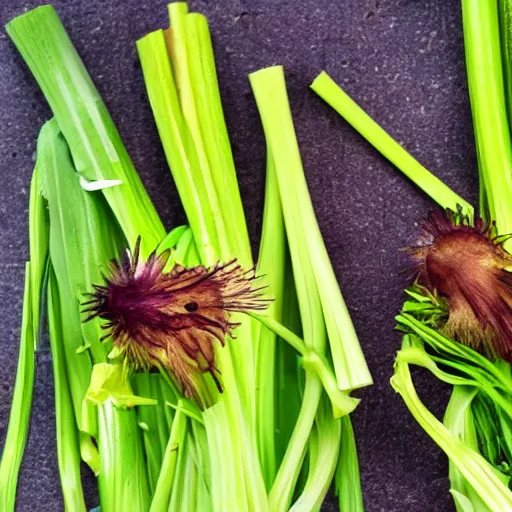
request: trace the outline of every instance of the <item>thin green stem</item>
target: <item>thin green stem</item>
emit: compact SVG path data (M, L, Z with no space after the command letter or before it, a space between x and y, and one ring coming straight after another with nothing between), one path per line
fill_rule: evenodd
M385 157L420 188L443 208L449 208L456 211L458 205L462 206L465 213L472 214L474 208L467 202L426 169L365 112L330 78L326 72L321 72L313 82L310 87L333 108Z
M0 467L0 507L2 511L9 512L14 511L15 505L18 475L28 434L35 372L35 361L32 318L31 317L32 310L31 297L30 263L25 264L25 283L23 299L23 308L20 344L16 377L11 405L11 410Z

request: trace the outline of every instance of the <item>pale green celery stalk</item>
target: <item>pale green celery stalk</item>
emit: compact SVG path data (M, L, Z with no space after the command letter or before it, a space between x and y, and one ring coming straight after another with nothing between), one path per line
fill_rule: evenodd
M288 102L282 66L275 66L249 75L262 120L268 146L276 167L287 232L289 239L290 223L294 224L304 246L301 250L310 262L311 270L320 300L337 378L340 389L348 390L372 384L372 380L351 319L338 284L318 225L305 178ZM293 219L290 215L292 209L297 213ZM294 251L290 243L292 258L294 260Z
M263 276L268 287L267 294L274 299L265 314L277 321L281 321L285 268L285 254L286 246L284 224L275 169L270 158L268 158L263 219L260 246L257 269L257 274ZM271 330L262 326L258 333L256 379L257 398L256 403L256 433L258 440L258 450L267 491L270 487L276 475L276 450L275 446L276 416L275 400L276 370L275 360L276 352L276 334Z
M239 456L235 451L240 448L232 443L232 438L237 435L231 428L229 414L225 400L220 400L217 404L205 410L203 414L208 441L209 458L211 462L211 494L213 510L218 511L236 510L243 512L258 509L252 509L248 507L245 489L245 477L250 478L251 475L245 475L239 466L234 472L231 466L239 464ZM229 478L229 485L224 481Z
M192 421L189 433L190 447L193 455L196 468L198 473L196 494L197 494L196 510L207 512L213 510L210 492L211 485L210 462L208 456L208 441L205 427L196 421Z
M168 5L171 29L168 33L166 46L171 60L173 76L175 80L182 112L184 120L190 134L193 147L194 145L198 165L196 179L202 181L206 192L205 199L212 214L219 247L221 254L230 253L229 240L221 208L221 202L214 184L207 153L205 147L206 143L202 137L198 112L196 105L196 90L199 86L194 87L193 79L201 80L201 75L196 72L194 77L192 73L201 64L199 55L189 55L190 48L188 48L187 41L190 37L187 30L189 26L186 22L188 7L186 2L175 2Z
M159 30L151 33L136 42L149 99L165 154L191 227L201 259L207 266L217 262L219 242L211 210L207 209L208 202L207 191L200 174L198 159L191 136L182 113L168 55L163 31Z
M498 0L500 33L501 37L501 50L503 70L504 80L504 87L507 107L509 127L512 120L512 0Z
M276 358L275 367L276 371L275 402L275 450L277 467L281 464L285 451L290 439L300 411L302 395L302 381L298 378L304 374L300 367L298 354L290 345L279 340L276 345ZM282 323L293 332L301 335L301 322L290 259L287 253L285 265L285 279L283 300Z
M335 478L335 487L339 502L339 506L340 512L364 512L364 508L363 497L361 489L358 459L357 449L350 414L341 418L341 446Z
M221 205L231 203L238 205L237 212L240 215L234 227L241 223L245 226L245 219L238 189L233 169L223 168L223 164L215 161L217 141L211 135L226 130L222 118L211 116L206 106L210 99L202 97L208 88L218 87L216 80L207 82L203 67L206 60L211 59L210 66L214 68L213 51L203 53L199 43L200 31L208 30L206 19L199 23L200 15L188 15L188 5L184 2L169 3L169 13L171 28L165 35L168 53L170 58L183 116L198 156L199 167L195 182L202 180L206 190L206 195L203 215L212 215L217 235L219 252L216 259L225 261L246 256L242 263L248 268L253 265L248 240L241 255L234 253L237 244L234 240L237 236L235 231L228 230L227 226L234 223L234 219L230 217L231 211ZM253 430L255 426L255 401L254 392L255 370L255 346L252 335L253 323L234 314L233 322L241 321L237 331L237 343L228 343L228 349L236 369L235 375L244 415ZM224 178L228 178L229 189L223 184ZM223 152L230 151L230 147L224 145ZM216 178L212 175L215 170Z
M130 245L134 244L137 237L142 235L142 254L146 255L155 248L165 236L165 230L135 170L112 120L102 100L53 7L46 5L35 9L12 20L6 27L8 33L36 78L58 122L60 128L69 146L76 169L87 180L118 179L122 184L102 191L121 226Z
M310 86L319 96L335 110L384 156L428 195L441 206L456 211L459 204L465 213L472 215L473 207L467 202L426 169L397 142L360 107L332 80L326 72L321 72Z
M335 472L340 451L341 429L341 423L339 419L334 419L329 402L325 396L321 401L316 417L315 424L309 442L309 471L305 486L301 494L290 509L290 512L302 512L319 511L322 503L328 491Z
M162 512L167 511L170 503L172 489L177 487L176 485L179 475L175 475L178 460L185 448L185 438L187 434L187 416L179 410L175 413L170 434L164 453L162 468L159 475L158 481L151 504L150 512Z
M235 257L246 269L252 265L252 256L244 210L242 204L231 147L224 116L219 89L212 43L207 20L202 14L192 13L185 17L186 32L185 30L189 67L199 125L201 130L202 137L217 195L220 199L220 206L230 246L231 257Z
M73 190L68 191L64 184L78 178L73 166L66 143L60 132L56 121L52 120L43 126L38 139L37 155L40 177L44 195L48 201L50 224L50 255L56 274L60 297L63 339L69 385L79 430L95 435L96 430L94 413L87 419L83 417L82 402L88 388L92 365L90 351L86 350L80 354L76 352L83 344L79 308L79 304L69 279L81 269L81 261L76 269L68 258L68 253L73 247L68 237L80 237L74 226L75 217L79 223L84 222L84 201L77 198L77 193L70 195ZM107 358L104 349L96 339L91 346L99 358ZM71 215L69 230L65 226L65 220L69 219ZM68 199L71 203L65 203Z
M497 1L485 0L477 2L470 0L462 0L463 29L469 92L479 164L489 208L490 219L496 221L500 233L512 233L512 216L509 211L512 200L512 147L506 108L500 47Z
M32 319L35 351L39 350L42 328L42 323L40 322L41 314L44 308L44 300L40 300L44 295L44 283L48 262L48 240L49 236L48 221L48 215L44 199L41 192L41 185L36 164L33 174L30 187L29 212L29 243L30 265L31 268L30 277L32 312Z
M109 400L104 404L98 405L98 447L100 455L100 469L98 479L101 509L102 512L113 512L133 510L149 510L150 504L150 497L148 480L140 429L137 423L136 411L132 409L123 410L117 407Z
M117 254L118 235L114 233L115 221L109 212L102 196L86 192L80 187L79 177L73 165L67 144L60 132L56 121L52 120L43 126L38 142L38 163L43 193L48 202L50 225L50 257L55 271L61 299L63 340L70 388L79 430L95 435L95 413L85 417L82 410L82 402L88 387L93 363L106 361L108 347L99 342L102 333L98 319L83 324L79 304L84 301L84 293L90 290L93 283L102 283L101 269L97 262L107 262Z
M443 423L453 436L478 453L479 449L476 431L471 408L472 403L477 392L475 388L468 386L455 385L443 418ZM453 497L458 512L474 511L483 512L491 511L475 492L455 465L451 459L449 465L450 491ZM468 500L472 508L468 508Z
M209 266L221 259L220 247L210 205L189 128L184 120L167 52L164 34L160 31L148 35L137 43L149 97L161 139L184 207L192 229L201 264ZM221 464L220 458L224 459L225 472L220 484L236 499L237 510L265 510L267 506L265 489L258 458L255 436L251 434L248 425L252 424L254 413L250 402L254 400L254 379L250 379L254 368L250 339L244 335L251 330L251 322L247 321L237 331L237 342L228 341L228 349L218 348L216 357L221 370L225 391L220 400L224 405L219 408L219 415L225 415L224 421L231 438L223 443L231 444L229 460L227 450L219 450L219 457L212 459L212 474L217 472L217 466ZM236 374L230 354L232 350L241 355L236 364ZM244 401L238 388L236 375L248 384L242 389ZM212 432L208 432L209 438L216 435Z
M191 448L191 442L189 433L188 432L183 442L182 449L178 456L175 479L168 508L169 512L198 510L196 500L196 496L198 477L197 468L195 464L193 454Z
M512 493L500 479L495 469L479 454L451 434L449 430L428 411L418 397L412 381L409 366L406 362L397 361L395 365L395 373L391 380L392 387L401 395L409 410L420 425L448 456L462 476L473 489L479 497L491 510L496 511L512 510Z
M0 467L0 510L7 512L13 512L15 507L16 494L18 475L28 434L35 373L35 360L32 315L30 263L28 261L25 266L25 284L24 288L22 321L18 362L9 420Z
M157 408L167 408L166 404L159 401L158 404L152 407L137 407L137 414L138 424L142 431L150 491L154 493L160 472L163 456L160 440L159 418L157 414ZM154 398L150 381L155 380L160 381L160 375L146 372L133 374L130 380L136 395Z
M250 75L250 80L259 110L267 142L267 154L271 159L276 172L287 236L292 262L305 344L323 354L326 346L326 332L319 293L305 235L307 228L303 223L302 210L304 206L297 196L296 188L302 168L286 93L282 68L275 67L262 70ZM315 372L307 371L303 399L300 412L293 433L269 494L269 508L273 511L284 511L289 509L297 480L305 456L307 445L322 393L322 384Z
M86 508L81 481L80 468L81 459L79 450L78 433L66 373L64 349L64 341L62 337L59 297L55 275L51 268L48 283L48 322L54 379L55 397L56 435L58 462L64 507L67 512L86 512Z

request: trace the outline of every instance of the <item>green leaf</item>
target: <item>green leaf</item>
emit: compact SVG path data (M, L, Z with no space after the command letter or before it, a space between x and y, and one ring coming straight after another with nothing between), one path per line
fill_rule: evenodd
M155 405L158 403L155 399L136 396L133 392L129 380L129 372L126 365L122 364L116 364L100 363L93 366L90 385L86 395L86 399L96 405L111 402L118 407L125 408L131 408L138 405Z

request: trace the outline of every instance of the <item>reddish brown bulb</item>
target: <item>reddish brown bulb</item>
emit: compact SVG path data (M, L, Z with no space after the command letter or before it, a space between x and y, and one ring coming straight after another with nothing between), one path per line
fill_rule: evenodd
M217 340L223 345L225 337L237 324L230 321L230 313L265 309L269 301L261 296L262 287L254 288L255 270L245 271L234 261L208 269L202 266L187 268L177 265L168 273L163 272L169 256L168 251L158 256L155 251L145 262L139 259L139 239L133 254L128 251L122 262L112 261L109 275L105 277L105 285L96 285L89 301L84 304L89 315L86 321L98 316L106 322L101 326L108 331L104 339L111 337L115 347L121 350L133 368L145 370L158 365L170 370L181 387L185 396L198 398L194 384L194 379L198 373L210 373L220 392L222 389L215 364L214 345Z
M449 310L448 320L443 328L444 334L486 354L490 358L500 357L512 363L512 275L508 271L512 266L512 256L502 248L509 236L496 236L495 224L485 225L480 218L476 219L474 227L470 225L468 218L450 211L443 212L437 211L432 213L423 225L423 235L420 246L411 250L416 262L420 283L447 299Z

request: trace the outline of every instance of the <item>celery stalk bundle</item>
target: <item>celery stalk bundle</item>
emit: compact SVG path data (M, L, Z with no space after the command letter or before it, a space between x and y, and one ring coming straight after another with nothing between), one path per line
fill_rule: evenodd
M464 38L470 98L477 149L480 184L479 216L474 214L473 207L442 183L410 155L376 123L325 73L321 73L310 87L338 112L374 146L448 213L434 212L424 226L424 240L410 251L417 264L419 278L407 291L408 297L397 320L399 330L404 332L401 350L397 354L391 383L419 424L448 456L451 491L458 512L512 510L512 383L510 347L511 339L506 327L510 317L509 283L512 216L512 153L511 134L512 76L511 72L512 4L508 1L480 1L462 0ZM411 365L426 368L439 379L454 386L442 423L429 411L418 397L411 375Z
M93 313L84 323L84 294L92 292L92 310L106 305L102 298L121 279L137 279L155 264L171 280L187 274L213 276L235 262L249 272L254 264L216 77L212 44L206 19L201 14L189 14L185 2L169 5L170 28L154 32L136 42L147 90L161 142L190 225L165 230L137 174L103 102L52 7L43 6L12 20L6 28L44 93L55 117L40 130L30 196L30 261L27 265L20 358L6 446L0 466L0 509L14 510L17 477L27 433L34 372L34 352L40 333L40 304L46 303L55 381L57 449L65 510L85 511L80 465L84 460L97 476L101 511L225 510L250 511L317 511L334 480L342 511L363 511L355 440L349 414L359 403L349 393L372 382L319 230L305 180L281 67L266 68L250 76L267 143L267 171L263 228L255 272L264 282L268 308L263 313L232 302L225 346L215 343L212 354L201 344L200 364L211 365L187 376L175 372L194 367L189 358L168 360L155 348L156 338L143 339L157 357L146 368L143 349L120 345L116 331L105 331L104 316ZM189 298L179 318L191 318L201 305ZM198 328L217 336L222 323ZM109 266L109 260L118 260L129 247L126 262ZM135 370L128 354L135 354L142 365ZM162 327L155 335L166 337L170 327Z

